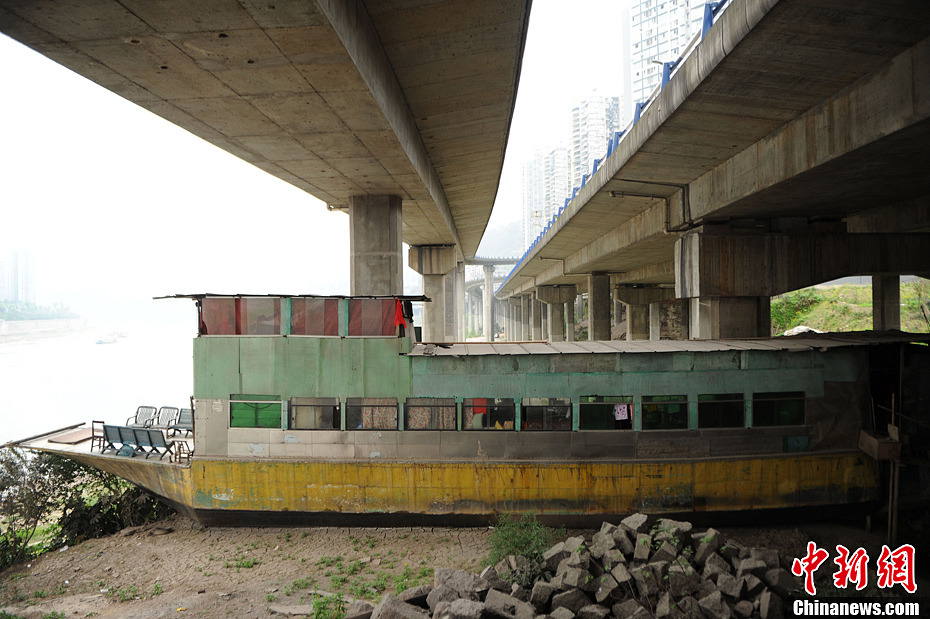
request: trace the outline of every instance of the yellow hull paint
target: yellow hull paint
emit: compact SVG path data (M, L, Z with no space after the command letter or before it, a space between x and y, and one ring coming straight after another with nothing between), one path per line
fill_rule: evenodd
M376 461L356 462L315 461L195 460L190 469L194 510L227 510L364 513L408 512L426 514L486 514L505 511L544 514L618 514L635 510L660 511L701 511L781 508L861 502L877 497L877 472L875 463L857 452L693 461L639 462L428 462Z
M594 462L474 462L332 461L195 459L189 468L129 458L67 455L137 483L191 511L252 512L328 512L364 514L393 513L484 515L500 512L529 512L550 516L569 515L621 514L634 511L661 512L722 511L805 507L858 503L878 498L877 464L857 451L705 460Z

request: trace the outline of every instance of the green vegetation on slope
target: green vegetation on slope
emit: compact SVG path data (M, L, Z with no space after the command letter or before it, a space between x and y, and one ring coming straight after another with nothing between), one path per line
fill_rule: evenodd
M869 330L872 326L871 285L842 285L838 286L805 288L772 298L771 309L772 334L780 334L796 326L803 325L824 331L850 331ZM911 332L930 332L930 280L920 279L901 285L901 330Z

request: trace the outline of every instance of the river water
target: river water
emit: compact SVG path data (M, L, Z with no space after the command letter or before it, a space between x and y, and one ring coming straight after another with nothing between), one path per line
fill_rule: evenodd
M39 333L0 337L0 444L65 426L97 419L122 425L140 404L188 406L192 390L192 331L190 325L149 325L135 327L129 326L120 330L124 337L112 337L115 331L107 327L86 326L53 334ZM97 343L101 338L113 343Z

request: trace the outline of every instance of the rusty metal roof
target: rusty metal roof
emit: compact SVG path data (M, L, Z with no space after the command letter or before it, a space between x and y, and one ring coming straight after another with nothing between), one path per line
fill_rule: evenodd
M472 342L443 344L417 343L407 355L425 357L440 356L568 354L710 352L755 350L768 351L788 351L797 352L845 347L897 343L930 342L930 333L908 333L897 331L860 331L855 332L812 334L763 338L712 340L674 340L604 341L548 342Z

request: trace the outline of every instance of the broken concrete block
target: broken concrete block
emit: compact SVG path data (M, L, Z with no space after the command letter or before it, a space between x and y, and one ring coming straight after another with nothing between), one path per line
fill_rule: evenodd
M779 596L771 591L767 589L763 591L759 600L759 613L762 619L783 619L784 615L784 606L783 602Z
M615 548L607 551L601 558L601 562L605 571L609 572L613 567L619 563L625 563L626 559L621 550Z
M652 539L650 535L643 533L637 534L634 548L633 559L639 561L644 561L648 560L651 550L651 545Z
M669 591L677 600L695 592L699 589L701 581L701 577L691 566L684 562L679 561L671 564L668 570Z
M647 515L640 513L636 513L625 518L620 522L620 526L631 532L636 533L640 532L644 527L648 519Z
M576 615L578 619L605 619L610 613L610 609L597 604L591 604L581 608Z
M650 616L650 613L635 599L629 599L624 602L615 604L612 608L612 612L614 616L620 618L643 619Z
M565 547L565 542L559 542L547 550L541 555L548 571L555 572L560 562L569 556L570 552Z
M571 589L567 591L555 594L552 599L551 604L552 609L561 608L566 608L573 613L577 613L583 607L592 603L590 599L581 589Z
M402 601L425 609L428 607L427 602L427 597L434 587L431 585L422 585L417 587L409 588L397 595L397 598Z
M612 534L617 547L625 556L630 557L634 551L634 545L629 533L622 527L617 527Z
M640 597L647 597L658 594L659 589L659 582L656 578L655 573L647 566L640 566L629 571L639 592Z
M749 557L755 559L763 561L769 569L772 569L781 567L779 554L777 550L764 548L750 548L750 552Z
M590 553L592 557L599 559L608 551L616 547L616 542L610 532L599 532L594 534L590 548Z
M694 561L699 565L704 565L709 556L715 553L722 545L723 538L719 531L711 528L706 531L703 536L698 539L695 549Z
M434 587L446 586L459 593L459 597L466 599L478 599L477 595L485 593L490 587L490 584L485 580L475 575L463 570L444 568L437 568L434 573Z
M556 591L556 587L544 581L537 581L534 585L530 594L529 601L537 610L541 612L545 610Z
M677 557L678 551L676 547L668 541L664 541L652 555L649 562L662 561L671 562Z
M746 600L742 600L735 605L733 609L737 616L743 619L747 619L752 616L754 609L753 603Z
M595 601L600 604L610 600L616 597L622 597L619 585L614 577L608 573L601 576L598 580L598 587L595 593Z
M782 568L774 568L766 571L762 579L774 592L783 597L786 597L797 589L797 582L793 576L786 570Z
M746 597L754 598L764 590L764 583L753 574L747 574L742 579L744 583L745 593Z
M760 578L764 577L765 572L768 568L766 564L761 560L749 558L739 559L739 565L736 574L737 578L741 578L750 573Z
M728 619L732 616L728 605L723 600L720 591L715 591L702 598L697 602L703 612L709 617L713 619Z
M624 564L618 564L611 570L610 575L615 579L619 586L623 587L631 582L632 577L626 565Z
M704 569L701 575L705 578L715 580L718 573L731 573L731 565L718 554L712 553L704 563Z
M448 603L443 603L433 616L436 619L480 619L484 616L485 606L483 603L477 601L464 599L458 599Z
M441 585L433 588L427 596L426 601L429 609L435 612L439 603L444 602L450 602L463 597L456 591L450 587L445 585ZM480 598L476 592L464 597L468 599L478 600Z
M484 611L487 615L501 619L533 619L536 614L536 610L531 604L522 601L514 597L493 589L488 592L488 594L484 601Z
M575 613L567 608L563 607L560 607L553 610L549 615L552 619L574 619Z
M423 619L429 616L426 611L416 606L401 601L394 596L386 595L377 606L373 609L371 619Z
M745 588L745 584L744 580L736 578L729 574L720 574L716 582L717 587L721 593L734 600L740 600L743 596Z

